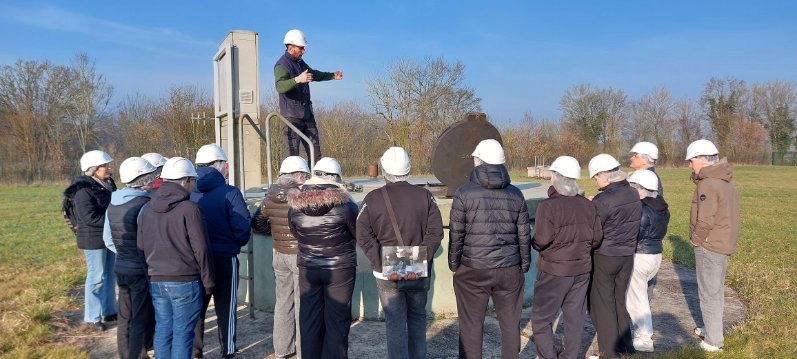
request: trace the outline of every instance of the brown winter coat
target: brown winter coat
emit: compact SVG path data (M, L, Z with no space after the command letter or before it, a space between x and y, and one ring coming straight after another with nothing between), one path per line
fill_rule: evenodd
M274 184L269 187L267 196L263 200L258 210L253 217L252 226L256 232L264 234L271 234L273 241L273 249L280 253L294 255L298 253L298 245L295 237L290 230L288 218L289 207L288 200L288 196L293 192L298 191L298 184L291 178L276 184Z
M694 181L697 185L691 202L690 223L690 240L694 245L699 246L716 253L729 255L734 253L737 245L739 230L739 195L737 190L731 182L732 177L731 166L724 157L719 163L702 168L699 174L694 177Z

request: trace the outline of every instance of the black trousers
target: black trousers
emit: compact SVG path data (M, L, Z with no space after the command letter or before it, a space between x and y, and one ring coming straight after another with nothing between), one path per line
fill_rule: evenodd
M584 324L586 316L587 291L591 274L587 273L571 277L562 277L549 274L539 270L535 284L533 306L531 316L534 337L538 358L544 359L569 358L574 358L578 356L584 331ZM552 324L561 308L565 331L561 352L556 352Z
M239 262L237 257L219 256L213 256L214 272L216 284L211 295L204 295L203 308L200 312L200 317L194 330L195 336L193 344L192 357L203 357L204 334L206 313L211 297L214 299L221 355L225 357L234 355L236 351L237 299Z
M631 330L631 321L626 306L626 293L633 270L633 256L626 256L612 257L595 253L593 257L593 272L590 287L590 315L596 331L601 358L616 358L622 355L631 354L635 352L632 341Z
M311 115L310 119L287 118L287 120L311 140L314 152L314 161L316 162L322 158L320 146L319 132L314 115ZM284 156L299 156L300 146L303 146L307 155L309 164L310 149L309 145L301 139L302 138L286 125L285 125L283 129L285 153Z
M518 358L520 350L520 319L523 301L524 276L519 266L491 269L474 269L460 265L453 279L454 290L456 297L459 328L459 358L482 359L483 329L488 300L492 298L501 333L501 358L505 359Z
M146 274L131 275L116 273L118 290L118 313L117 336L117 348L121 359L138 359L147 357L147 349L153 345L153 338L155 325L154 310L149 291L149 284Z
M302 358L317 358L321 359L348 358L348 336L352 320L351 309L353 292L356 272L356 268L334 269L313 269L299 267L299 286L300 290L299 323Z

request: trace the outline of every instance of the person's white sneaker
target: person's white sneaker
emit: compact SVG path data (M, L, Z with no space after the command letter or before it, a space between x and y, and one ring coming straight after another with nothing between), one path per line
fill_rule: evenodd
M700 327L696 327L694 330L695 335L696 335L701 338L704 338L705 335L704 328Z
M654 352L654 346L653 341L648 339L648 340L641 338L634 338L633 341L633 345L636 350L642 352Z
M722 348L714 346L709 344L704 341L701 341L699 345L702 350L709 352L722 352L723 350Z
M589 359L599 359L599 355L595 354L591 355L590 355Z

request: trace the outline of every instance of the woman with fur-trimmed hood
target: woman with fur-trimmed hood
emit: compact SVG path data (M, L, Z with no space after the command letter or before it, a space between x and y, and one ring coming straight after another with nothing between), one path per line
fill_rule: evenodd
M297 259L299 270L300 304L299 325L302 356L309 358L347 358L349 329L351 322L351 303L356 271L356 235L355 226L358 208L342 185L341 170L339 163L335 159L326 157L319 160L313 169L313 177L306 181L299 192L289 194L289 223L291 231L297 239L299 252Z

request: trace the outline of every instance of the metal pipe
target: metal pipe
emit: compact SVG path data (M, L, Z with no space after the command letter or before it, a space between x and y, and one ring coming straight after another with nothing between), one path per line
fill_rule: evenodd
M271 118L276 116L294 132L299 135L302 140L307 143L310 151L309 157L310 159L310 168L314 167L314 148L313 144L310 139L284 117L277 113L273 112L266 116L266 122L267 130L268 132L269 121Z

